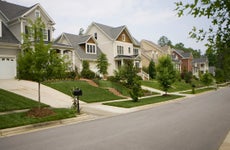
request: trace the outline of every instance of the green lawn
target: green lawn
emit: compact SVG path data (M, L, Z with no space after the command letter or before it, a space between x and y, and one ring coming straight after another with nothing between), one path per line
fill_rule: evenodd
M53 109L55 113L54 115L40 118L27 117L26 112L20 113L16 113L4 115L0 115L0 129L8 128L13 127L25 125L37 123L49 121L57 120L74 117L76 116L76 114L73 110L69 109L63 109L65 108L59 109L61 108L57 109Z
M7 90L0 89L0 112L10 111L13 110L17 110L26 109L34 107L38 107L38 102L22 96L15 94L11 92L5 91ZM49 105L41 104L42 107L46 107Z
M98 87L95 87L88 84L87 82L83 81L58 81L56 82L47 82L43 83L43 84L60 91L68 95L72 96L71 93L72 89L75 87L77 87L81 89L83 94L84 95L80 96L80 100L90 103L94 102L109 101L109 100L122 99L122 98L113 94L106 89Z
M136 102L130 101L132 100L118 102L102 103L105 105L120 107L126 108L130 108L144 105L156 103L162 102L175 99L183 97L183 96L174 95L170 95L168 96L157 96L148 98L140 99L140 101Z
M107 88L108 87L113 88L120 92L122 95L126 96L130 96L129 91L129 89L122 85L118 83L110 81L104 80L98 80L95 82L97 82L99 86L103 88Z
M195 89L195 94L197 94L208 91L213 90L215 90L215 88L211 87L209 88L199 89ZM188 91L186 92L181 92L184 94L193 94L192 91Z
M191 89L191 85L187 83L186 83L183 81L176 81L171 87L169 90L169 92L174 92L187 90ZM157 80L151 80L147 81L142 81L142 85L157 89L162 90L159 83L158 84ZM199 86L199 87L203 85L201 83L197 81L195 84Z

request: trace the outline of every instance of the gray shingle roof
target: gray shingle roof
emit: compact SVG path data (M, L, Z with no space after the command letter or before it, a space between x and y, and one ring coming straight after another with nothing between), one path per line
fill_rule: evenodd
M188 58L193 54L190 52L185 52L182 50L175 50L176 52L184 58Z
M78 35L67 33L63 33L63 34L69 41L71 45L74 49L77 54L81 59L85 59L96 60L101 53L101 51L98 46L97 49L97 53L95 54L87 54L84 49L81 49L83 48L79 45L83 44L87 43L87 42L90 38L92 36L88 35Z
M114 27L113 27L105 25L99 23L95 23L94 21L94 24L100 28L102 30L112 39L116 39L118 36L122 31L125 27L126 26Z
M203 63L208 62L208 58L206 57L202 57L198 58L194 58L193 60L193 63Z
M26 12L34 6L31 7L28 7L22 6L15 4L7 2L0 0L0 11L10 20L16 18L20 16Z
M2 23L2 37L0 37L0 42L4 42L9 43L19 44L19 42L10 30L6 27L4 23Z

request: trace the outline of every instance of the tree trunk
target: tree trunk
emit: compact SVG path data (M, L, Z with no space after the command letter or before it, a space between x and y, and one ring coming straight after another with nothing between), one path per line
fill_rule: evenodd
M40 82L38 82L38 100L39 104L38 107L40 111L41 106L40 95L41 97L40 92Z

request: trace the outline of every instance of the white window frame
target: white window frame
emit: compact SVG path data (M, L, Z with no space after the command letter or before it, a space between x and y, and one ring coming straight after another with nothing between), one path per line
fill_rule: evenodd
M35 10L35 18L37 18L41 17L41 14L39 10Z
M86 46L86 53L89 54L96 54L97 52L97 48L95 44L91 44L87 43Z
M48 29L42 29L43 33L43 39L44 41L48 41Z
M2 21L0 19L0 37L2 37Z
M139 55L139 49L137 48L133 48L133 55Z
M124 47L119 45L117 45L117 55L124 55Z

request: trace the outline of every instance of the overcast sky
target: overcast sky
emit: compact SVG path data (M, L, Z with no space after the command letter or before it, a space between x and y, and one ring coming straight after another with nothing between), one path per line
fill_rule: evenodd
M209 22L205 19L195 19L189 16L178 18L174 10L177 6L173 3L180 0L6 0L6 1L29 7L39 2L42 6L56 23L55 28L54 36L55 38L63 32L78 34L80 28L86 29L93 22L95 22L111 26L118 27L116 26L126 25L133 36L138 40L146 39L152 41L156 43L159 39L163 35L169 38L172 42L174 44L181 42L185 44L185 47L191 47L195 49L200 49L204 53L206 49L205 45L204 47L205 42L201 42L197 43L194 39L190 39L188 34L191 30L194 25L200 28L206 28L209 26Z

